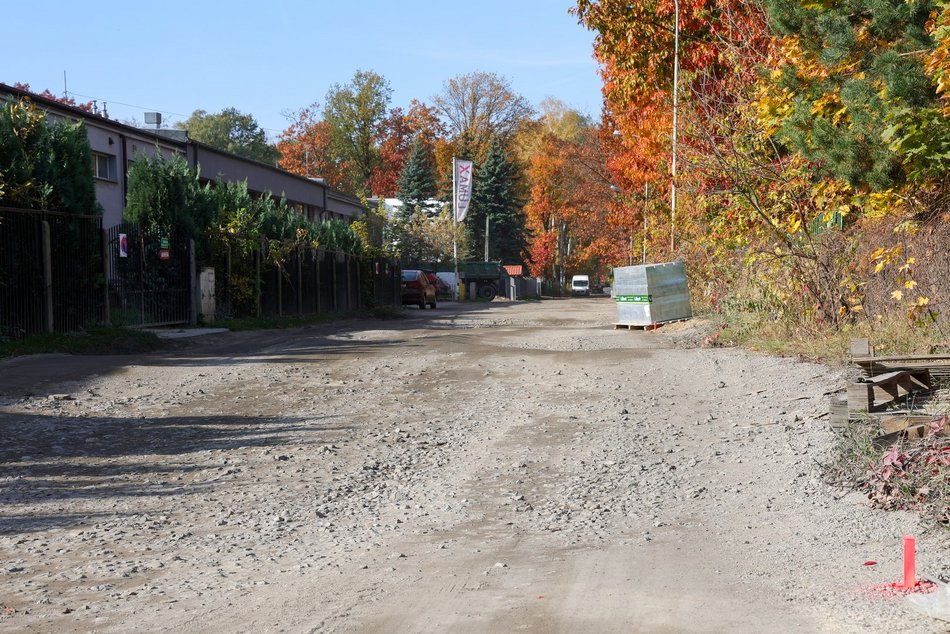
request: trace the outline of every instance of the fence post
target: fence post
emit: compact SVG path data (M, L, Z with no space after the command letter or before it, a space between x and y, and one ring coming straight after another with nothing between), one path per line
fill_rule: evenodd
M196 263L195 243L194 239L189 239L189 243L188 247L189 253L189 263L188 263L190 299L189 325L193 326L197 326L198 304L198 291Z
M357 310L363 310L363 293L361 281L362 262L358 256L354 256L356 263L356 278L357 300Z
M54 332L52 281L51 240L50 226L47 220L41 220L42 234L42 255L44 290L44 300L45 306L44 317L46 332Z
M102 270L104 282L103 291L103 325L107 326L111 325L111 319L109 269L109 254L110 256L109 246L108 229L101 229L100 232L102 263Z
M282 281L281 271L279 266L275 265L274 270L274 276L276 280L277 304L277 316L283 316L282 303Z
M226 257L226 285L224 289L224 292L226 304L226 316L229 317L233 315L232 300L232 290L231 286L232 282L232 253L230 241L227 242Z
M302 284L303 280L302 271L302 250L298 247L296 251L297 256L296 261L297 283L297 308L298 315L303 315L303 288Z
M321 267L321 261L325 252L318 248L315 252L315 269L316 273L315 278L316 308L317 315L322 312L322 300L321 296L322 292Z
M260 319L261 315L261 261L262 257L261 250L262 246L258 244L258 248L254 250L255 255L254 259L255 269L255 316Z
M392 294L392 303L393 307L398 308L401 306L401 274L397 274L397 269L396 260L393 258L390 268L390 279Z
M331 262L332 264L331 268L332 274L332 305L334 314L338 311L338 300L337 296L338 294L337 271L337 261L336 252L334 252Z
M347 302L347 312L352 312L353 308L352 303L352 288L353 284L352 279L352 270L350 254L345 254L345 259Z

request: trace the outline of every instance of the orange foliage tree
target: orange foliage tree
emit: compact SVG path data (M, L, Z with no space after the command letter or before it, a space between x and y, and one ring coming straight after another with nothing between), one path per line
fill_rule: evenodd
M606 161L614 182L626 192L642 192L648 183L655 192L665 192L669 186L670 174L674 48L674 0L648 0L632 3L621 0L579 0L574 11L583 25L596 32L595 55L600 63L608 123L614 126L619 143ZM686 159L684 168L689 168L689 150L715 137L696 133L684 125L691 118L684 112L698 96L724 120L729 118L731 105L721 96L729 92L727 86L754 81L757 54L768 40L764 17L757 3L746 0L681 0L679 10L680 48L679 61L681 98L680 107L681 125L679 147ZM703 175L681 168L680 184L686 194L703 186ZM741 43L748 54L747 60L736 59L733 53Z
M527 228L531 234L525 256L531 273L563 284L567 276L576 273L585 273L606 281L610 267L624 262L628 256L630 218L612 191L610 177L607 171L603 137L600 127L587 123L566 133L550 125L541 126L538 138L532 143L527 174L531 184L529 199L525 208Z
M293 123L280 135L277 146L281 156L279 163L280 167L290 172L310 178L323 178L330 187L339 188L346 182L345 173L349 166L333 161L329 149L331 139L329 127L319 116L319 104L315 103L297 112Z
M417 100L412 100L408 113L397 107L390 111L383 124L384 132L379 142L381 162L370 179L369 188L376 195L386 197L394 197L398 189L396 184L405 165L411 145L416 138L420 139L430 156L434 156L437 141L444 137L445 129L435 109Z

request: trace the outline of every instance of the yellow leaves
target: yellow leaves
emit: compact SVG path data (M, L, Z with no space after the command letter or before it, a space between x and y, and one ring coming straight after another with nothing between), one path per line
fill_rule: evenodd
M928 305L930 301L929 297L925 296L921 296L919 297L918 297L915 305L919 307L922 307Z
M882 247L874 250L871 255L872 260L875 264L874 272L878 273L901 256L903 252L903 245L897 245L893 247Z
M917 282L913 280L908 280L904 282L904 288L909 289L913 289L917 287Z
M900 290L896 290L891 293L891 297L897 301L901 301L903 298L903 292Z
M775 134L780 128L785 119L792 114L794 108L791 91L786 90L762 95L755 103L755 110L758 121L763 127L768 136Z
M812 104L811 111L812 115L830 119L833 125L838 125L844 117L847 112L847 107L842 104L840 97L837 93L826 93L818 99Z
M895 234L900 234L904 233L910 235L916 234L919 230L920 226L920 222L913 220L906 220L897 224L893 230Z
M904 200L892 188L884 191L872 193L864 198L865 216L869 218L880 218L895 213L900 213L904 207Z
M787 224L787 228L788 232L792 234L796 234L800 231L802 227L802 223L800 217L792 217Z

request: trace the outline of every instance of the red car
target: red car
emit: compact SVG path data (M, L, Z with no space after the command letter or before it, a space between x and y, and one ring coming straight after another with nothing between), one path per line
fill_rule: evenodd
M436 286L424 272L419 270L402 270L402 304L414 304L418 305L420 309L424 309L427 304L433 309L437 308L436 293Z

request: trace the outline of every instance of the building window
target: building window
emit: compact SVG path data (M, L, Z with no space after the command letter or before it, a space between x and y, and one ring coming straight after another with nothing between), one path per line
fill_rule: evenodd
M116 157L112 155L93 153L94 174L95 178L114 182L117 181L117 166Z

